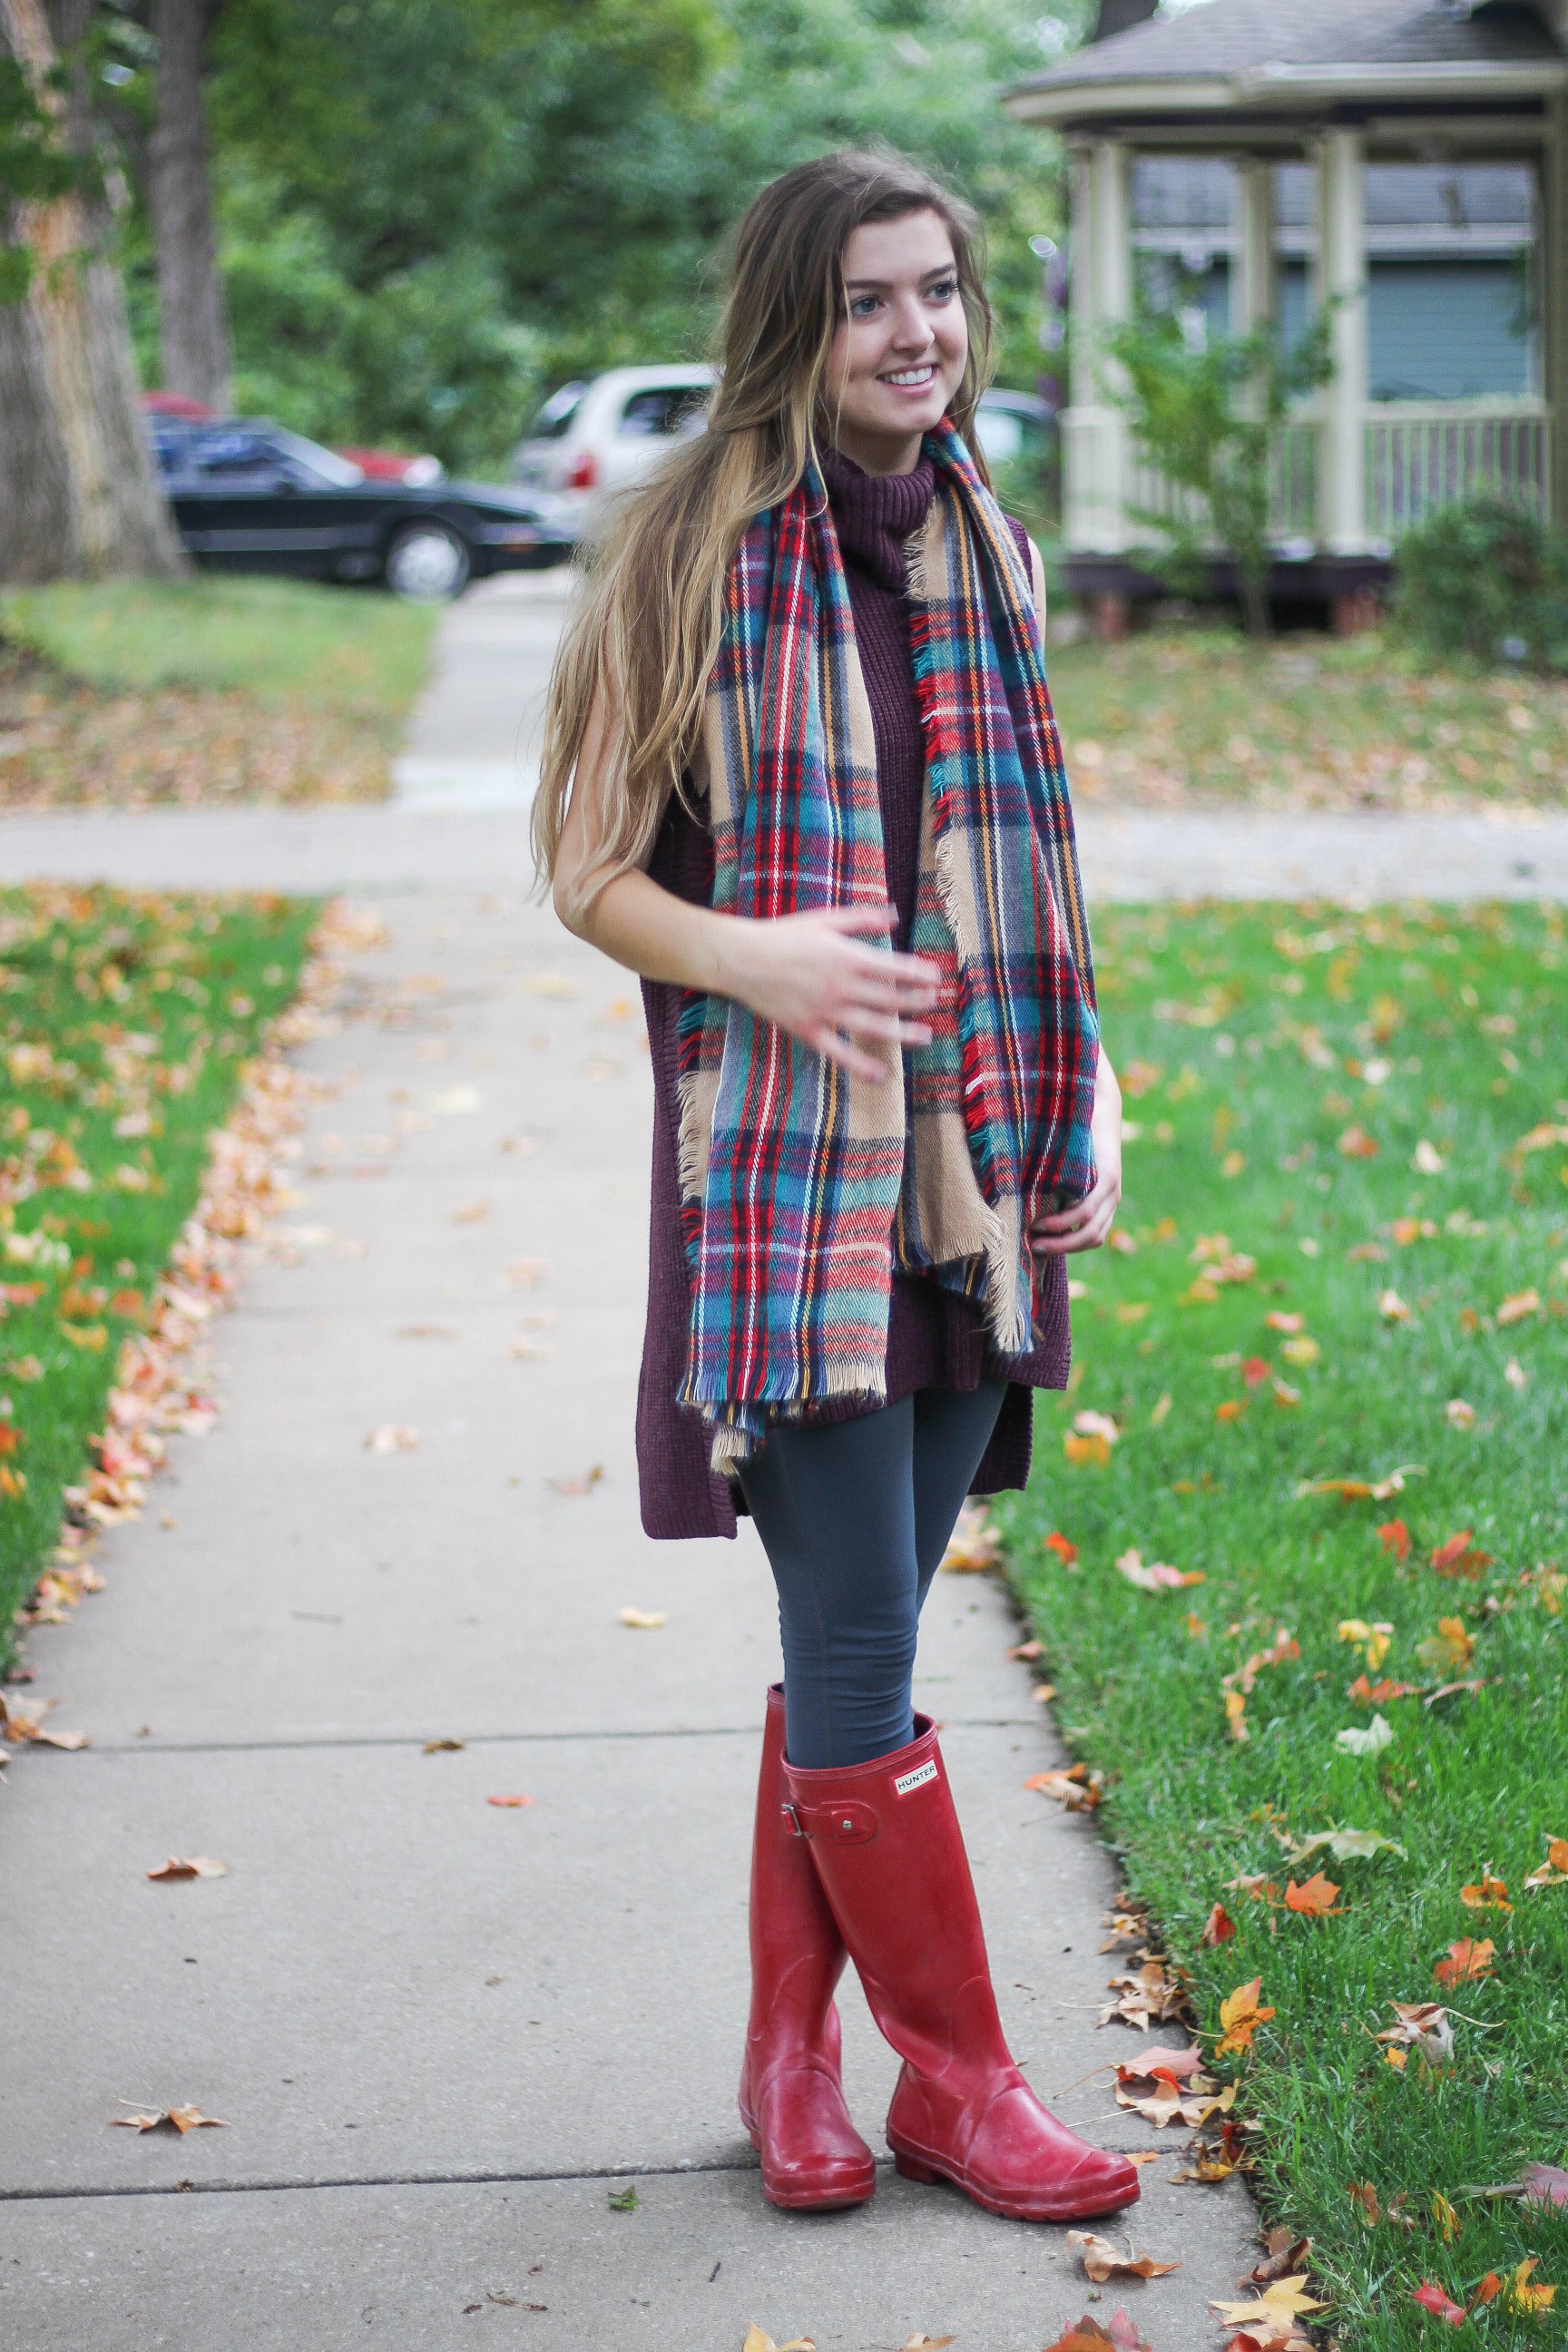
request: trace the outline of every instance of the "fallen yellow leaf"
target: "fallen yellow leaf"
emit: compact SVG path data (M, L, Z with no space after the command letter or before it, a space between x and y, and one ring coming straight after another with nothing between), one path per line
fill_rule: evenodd
M1273 2008L1259 2006L1261 1978L1237 1988L1222 2001L1219 2012L1222 2034L1215 2047L1215 2056L1248 2050L1258 2026L1272 2018L1276 2013Z
M1259 2298L1248 2303L1211 2302L1209 2307L1220 2313L1227 2326L1245 2326L1253 2321L1269 2322L1281 2313L1292 2316L1330 2307L1306 2292L1305 2277L1300 2275L1270 2283Z
M1531 2256L1521 2261L1511 2275L1506 2289L1506 2300L1509 2309L1524 2315L1533 2315L1552 2306L1557 2290L1554 2284L1531 2284L1531 2275L1538 2267L1540 2257Z

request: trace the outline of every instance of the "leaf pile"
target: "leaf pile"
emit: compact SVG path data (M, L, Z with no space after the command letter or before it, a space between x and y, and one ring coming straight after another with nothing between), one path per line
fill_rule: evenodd
M203 898L39 885L0 894L0 1628L22 1603L25 1622L58 1618L99 1581L87 1556L97 1529L138 1513L169 1433L205 1429L216 1408L191 1370L212 1317L233 1293L239 1245L258 1233L284 1194L279 1155L300 1121L300 1082L279 1050L313 1021L312 1003L332 984L326 952L343 943L342 914L324 925L303 998L291 1013L316 908L276 898Z

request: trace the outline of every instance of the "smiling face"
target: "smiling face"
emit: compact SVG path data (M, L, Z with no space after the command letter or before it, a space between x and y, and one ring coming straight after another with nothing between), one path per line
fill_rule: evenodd
M842 264L847 313L833 340L824 392L828 422L837 446L869 474L910 472L919 459L921 436L938 425L964 373L969 332L948 228L935 211L921 210L891 221L862 225L847 238Z

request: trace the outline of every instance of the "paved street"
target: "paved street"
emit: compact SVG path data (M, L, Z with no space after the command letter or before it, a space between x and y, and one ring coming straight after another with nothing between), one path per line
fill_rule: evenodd
M638 1529L631 1432L641 1326L649 1084L634 988L528 902L521 807L484 806L479 767L528 751L510 678L537 678L544 605L521 597L459 606L409 758L452 763L447 807L427 768L391 809L0 820L0 875L107 875L141 883L353 889L386 934L353 969L352 1013L299 1056L321 1086L283 1233L215 1339L224 1414L204 1440L177 1440L145 1517L101 1543L105 1591L28 1643L38 1685L90 1749L20 1754L0 1811L8 1935L0 2147L0 2340L28 2352L330 2352L365 2342L425 2352L481 2343L578 2352L739 2352L748 2323L859 2352L926 2331L978 2352L1039 2352L1067 2318L1126 2301L1160 2352L1218 2346L1206 2305L1256 2259L1245 2192L1172 2185L1181 2136L1144 2171L1135 2243L1184 2267L1158 2283L1090 2294L1058 2231L1010 2224L883 2170L872 2206L844 2217L787 2218L766 2207L733 2102L745 2012L745 1869L763 1689L778 1666L768 1575L749 1528L736 1544L650 1545ZM1112 1962L1096 1951L1118 1878L1092 1828L1020 1787L1061 1752L1007 1649L1016 1623L990 1580L942 1577L922 1637L917 1696L943 1720L1009 2032L1037 2090L1097 2139L1141 2150L1157 2137L1110 2105L1107 2070L1136 2040L1093 2021ZM1568 896L1568 826L1106 817L1085 824L1087 867L1097 896L1319 891ZM850 1980L843 1991L850 2105L875 2143L896 2067ZM109 2128L123 2102L195 2103L226 2126L174 2140ZM176 1852L222 1858L227 1877L158 1885L143 1874ZM418 1433L413 1450L371 1454L366 1434L392 1423ZM626 1605L667 1614L653 1632L621 1625Z

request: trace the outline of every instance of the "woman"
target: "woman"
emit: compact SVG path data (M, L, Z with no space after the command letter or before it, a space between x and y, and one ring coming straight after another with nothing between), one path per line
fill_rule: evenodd
M800 2209L856 2204L873 2193L873 2159L844 2107L834 1989L848 1948L880 2029L904 2061L886 2127L900 2174L952 2180L994 2212L1056 2221L1108 2212L1137 2199L1134 2168L1075 2138L1035 2100L1002 2037L975 1899L934 1729L910 1700L919 1610L966 1493L1025 1483L1032 1388L1064 1384L1068 1356L1064 1254L1103 1243L1120 1196L1120 1093L1099 1044L1072 830L1040 653L1038 553L1002 516L967 446L989 333L974 217L931 178L896 155L840 153L797 167L762 193L742 223L709 427L630 506L557 663L535 840L564 922L644 980L656 1077L651 1273L638 1433L645 1525L651 1535L732 1534L738 1507L754 1518L778 1586L785 1683L769 1696L752 1874L752 2001L740 2103L773 2201Z

